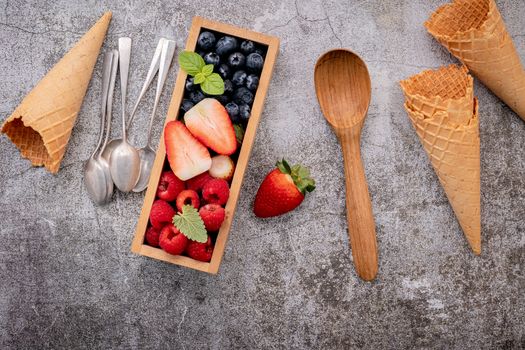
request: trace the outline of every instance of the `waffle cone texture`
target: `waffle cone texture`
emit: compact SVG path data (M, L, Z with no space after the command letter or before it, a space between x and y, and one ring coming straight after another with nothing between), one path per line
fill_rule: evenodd
M481 253L480 192L480 145L477 101L473 94L473 80L465 67L451 65L434 70L428 70L400 82L402 88L406 98L405 109L438 177L467 240L471 248L476 255Z
M500 13L494 0L455 0L437 9L425 23L428 32L433 36L457 58L496 95L502 100L525 121L525 71L511 37L507 31Z
M96 23L77 43L40 81L22 101L12 114L6 119L1 129L19 149L22 156L29 159L34 166L43 166L52 173L58 172L63 157L75 122L80 109L111 19L111 13L107 11Z

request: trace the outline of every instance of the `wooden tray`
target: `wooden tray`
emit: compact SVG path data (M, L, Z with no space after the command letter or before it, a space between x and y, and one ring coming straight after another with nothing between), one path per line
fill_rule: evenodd
M274 37L198 17L194 17L187 41L186 50L195 51L197 40L202 29L206 29L253 41L267 46L267 51L264 66L260 76L259 85L255 95L251 111L251 116L247 125L243 142L240 151L230 189L230 196L225 208L226 212L226 217L218 233L212 258L209 263L197 261L188 257L168 254L161 249L150 246L144 243L145 232L147 228L151 207L155 197L157 187L166 157L163 133L161 137L139 220L131 247L132 252L141 255L213 274L218 273L228 237L237 203L241 186L254 141L256 130L262 113L264 101L266 96L279 47L279 39ZM178 75L166 119L166 122L177 119L183 97L187 75L184 71L179 69Z

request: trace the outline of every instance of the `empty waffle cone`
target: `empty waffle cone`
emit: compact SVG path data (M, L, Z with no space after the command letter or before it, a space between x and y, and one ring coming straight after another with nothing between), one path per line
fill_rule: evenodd
M57 64L49 71L23 100L8 119L4 122L1 131L6 134L19 149L23 157L28 158L34 166L45 166L50 172L54 173L58 171L77 116L81 107L87 88L111 19L111 13L107 11L97 22Z
M450 203L466 237L468 242L475 254L481 253L480 194L480 148L477 106L477 102L473 95L472 79L463 68L452 65L432 71L426 71L400 82L406 97L405 107L418 136L444 189Z
M525 121L525 71L511 38L506 29L505 25L494 0L454 0L454 2L444 5L436 10L425 24L428 31L457 58L496 95L501 99Z

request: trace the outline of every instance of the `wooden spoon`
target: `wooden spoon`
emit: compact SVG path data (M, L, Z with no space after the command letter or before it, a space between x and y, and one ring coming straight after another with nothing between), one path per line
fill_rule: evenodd
M360 153L360 136L371 97L371 83L367 67L360 57L350 51L342 49L337 49L328 52L321 56L316 63L314 76L317 96L322 112L338 137L343 153L346 184L346 204L349 235L355 267L358 275L363 279L369 281L375 278L378 268L378 262L375 226L370 198Z

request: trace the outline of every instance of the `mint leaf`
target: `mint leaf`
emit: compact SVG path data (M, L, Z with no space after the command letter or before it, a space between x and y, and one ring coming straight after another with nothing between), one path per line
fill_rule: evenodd
M184 205L182 208L182 213L179 213L173 217L173 223L188 239L202 243L206 242L208 238L204 223L197 210L191 205Z
M194 76L202 71L203 67L206 65L202 57L198 53L188 51L184 51L179 55L178 60L180 67L190 75Z
M204 93L211 95L220 95L224 93L224 82L222 78L219 74L215 73L212 73L212 74L206 77L205 81L201 84L201 88Z
M206 77L212 74L213 72L214 67L213 64L209 64L207 65L206 65L202 68L201 73Z
M245 132L243 128L240 124L234 124L233 126L235 131L236 139L239 144L242 144Z
M206 79L206 76L201 72L199 73L197 73L194 78L194 84L199 84L203 83Z

